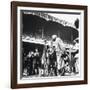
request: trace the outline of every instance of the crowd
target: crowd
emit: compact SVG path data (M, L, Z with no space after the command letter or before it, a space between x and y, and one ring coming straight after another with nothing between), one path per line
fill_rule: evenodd
M63 49L62 40L55 35L54 36L53 34L52 39L50 44L47 44L47 42L45 39L45 43L42 54L41 53L38 48L34 48L36 49L33 51L29 51L27 55L24 55L25 51L23 54L23 76L60 76L71 75L72 73L76 74L79 73L77 62L78 62L78 57L75 56L79 53L79 50L77 49L73 49L71 52L70 48L69 48L64 47ZM76 44L75 42L74 44Z

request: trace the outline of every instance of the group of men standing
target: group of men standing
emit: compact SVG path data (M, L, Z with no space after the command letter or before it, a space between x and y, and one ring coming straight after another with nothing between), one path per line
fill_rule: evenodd
M44 59L44 62L43 60L44 64L47 63L48 63L47 66L48 64L48 69L46 68L48 71L47 70L48 74L49 75L53 75L58 76L59 75L63 76L61 75L65 75L66 71L70 76L72 74L70 73L75 73L75 74L79 72L77 68L79 67L76 65L76 64L78 60L78 57L75 57L79 50L77 49L73 49L75 50L70 51L70 47L68 51L67 52L66 47L62 46L64 45L62 40L58 37L56 36L58 35L52 35L52 39L48 47L44 53L47 53L43 55Z
M76 73L79 71L75 69L79 67L76 66L76 62L78 58L74 58L74 56L79 52L76 50L71 54L73 55L69 55L72 53L66 51L65 47L63 47L63 43L61 39L58 37L56 36L58 35L52 35L52 38L49 44L48 45L46 40L45 42L45 46L44 47L42 56L41 57L38 49L35 49L35 52L29 52L27 56L27 60L28 62L26 66L27 68L25 72L25 68L23 74L23 75L27 76L30 75L28 76L32 75L45 76L56 76L61 75L59 76L65 75L66 72L70 73L69 74L73 72ZM26 72L27 74L24 73Z

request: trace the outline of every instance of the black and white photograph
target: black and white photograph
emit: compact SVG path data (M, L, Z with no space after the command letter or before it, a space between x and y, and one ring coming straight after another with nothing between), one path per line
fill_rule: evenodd
M79 55L80 57L80 36L81 22L81 13L79 12L72 12L66 11L66 12L62 10L63 11L55 11L37 10L25 10L21 9L20 12L20 31L21 29L20 37L20 41L21 45L20 50L21 53L20 58L20 79L32 79L39 78L40 80L40 76L42 78L47 77L45 78L54 77L59 78L59 79L63 77L80 76L81 72L80 70L81 68L80 59Z
M88 73L87 68L87 32L87 6L81 5L58 4L42 3L24 2L20 2L12 1L11 4L11 47L10 45L11 51L11 89L20 88L43 87L56 86L72 85L87 84L88 79L87 74Z
M78 6L57 4L30 3L26 2L27 3L19 2L12 2L12 33L13 47L12 56L11 58L13 59L12 64L12 71L11 75L12 83L12 88L23 87L27 87L50 86L67 85L87 83L87 36L87 32L84 31L87 30L87 8L86 6L82 6L76 5Z
M79 55L79 27L80 27L79 23L80 19L80 13L73 14L68 12L64 14L64 12L54 12L36 11L27 11L23 10L22 12L21 10L22 18L22 24L21 41L21 48L22 52L21 53L22 61L22 65L21 70L22 70L21 74L21 78L26 77L24 78L41 77L66 76L75 76L79 74L80 73L79 68L79 62L80 64Z

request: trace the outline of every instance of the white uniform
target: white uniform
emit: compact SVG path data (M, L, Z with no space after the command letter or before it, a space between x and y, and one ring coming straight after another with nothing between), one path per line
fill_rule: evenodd
M62 45L63 43L61 39L60 38L56 38L56 40L52 42L52 46L54 46L56 50L57 60L57 69L59 70L61 68L62 64L61 56L62 52Z

